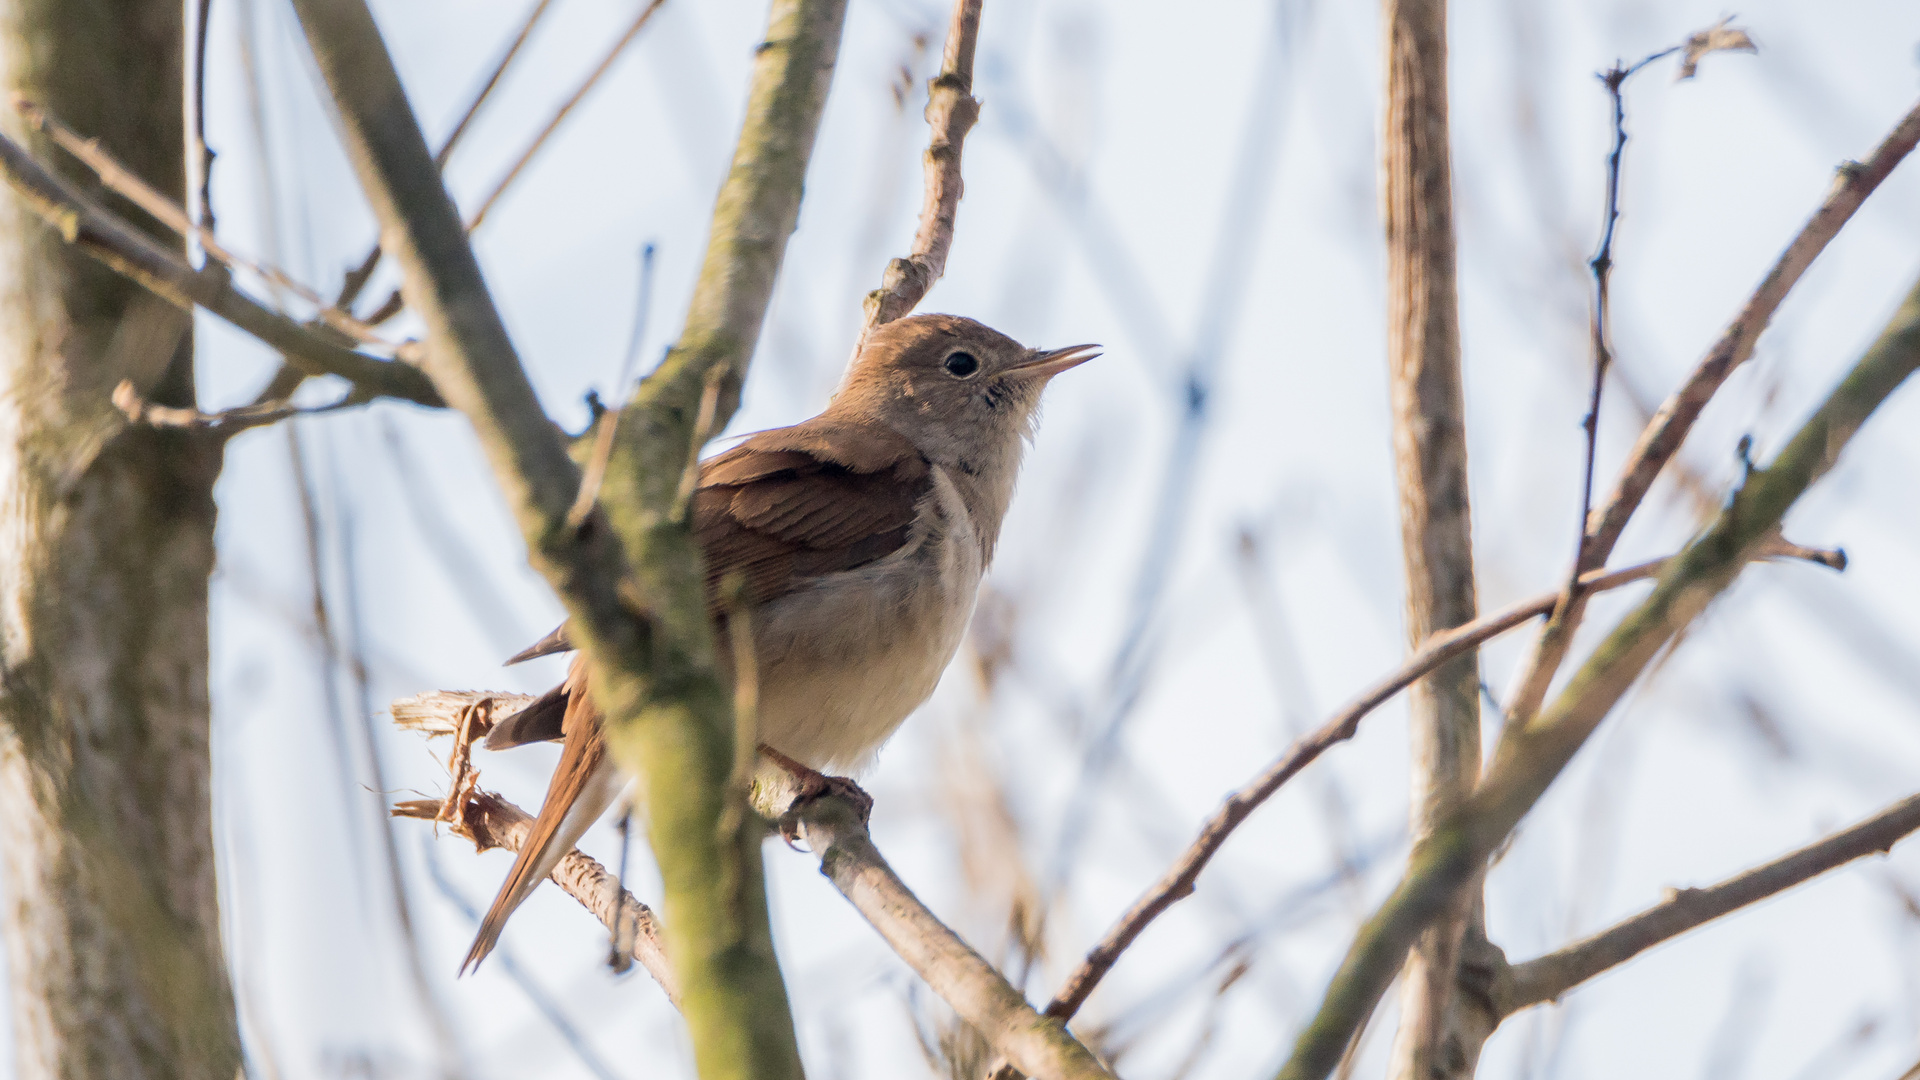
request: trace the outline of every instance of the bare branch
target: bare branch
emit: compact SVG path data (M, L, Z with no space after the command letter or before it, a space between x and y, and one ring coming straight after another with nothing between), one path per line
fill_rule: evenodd
M285 400L271 401L209 414L193 409L156 405L143 398L130 380L122 380L112 393L112 402L130 421L156 427L206 430L222 436L230 436L244 430L272 424L298 415L318 415L368 403L369 398L351 393L337 402L317 407L297 407Z
M655 980L677 1008L680 1004L679 984L668 960L654 913L625 889L601 863L575 849L563 857L550 876L551 880L599 919L612 934L626 933L633 942L633 956ZM461 819L450 826L453 832L468 839L482 852L497 848L516 854L531 830L532 816L497 794L475 788L466 795ZM441 819L443 799L399 801L391 809L392 816L432 821Z
M340 311L332 310L316 292L278 269L249 260L226 249L210 228L193 223L184 208L146 183L139 176L116 160L97 140L82 137L22 94L14 94L13 105L28 123L94 172L106 188L123 196L180 236L196 238L209 257L231 267L239 267L317 306L319 319L342 333L361 342L393 349L394 344L383 339L373 328Z
M443 169L463 136L551 5L552 0L536 0L532 9L435 155L435 164ZM359 264L345 275L339 295L332 306L346 313L358 297L378 266L384 251L377 240ZM383 305L368 322L378 324L391 317Z
M651 0L609 49L601 60L531 141L469 218L466 227L470 231L478 229L493 207L569 115L591 92L666 0Z
M979 118L980 102L971 95L974 60L983 0L955 0L947 35L941 73L929 83L929 101L924 113L932 134L924 159L924 204L912 249L907 257L892 260L885 271L882 286L867 295L864 302L865 320L855 348L855 354L874 328L909 314L943 274L954 231L958 204L963 195L962 152L965 137Z
M1041 1016L999 972L932 914L895 874L875 847L858 814L843 797L829 796L811 801L795 811L809 846L819 855L822 871L908 965L1002 1056L1027 1075L1046 1080L1070 1078L1113 1078L1089 1050L1067 1032L1063 1021Z
M1176 902L1192 893L1199 874L1237 826L1295 775L1332 746L1353 737L1362 718L1421 677L1499 635L1552 611L1561 594L1556 591L1527 600L1430 638L1395 671L1371 687L1315 731L1296 742L1255 779L1229 796L1177 863L1118 920L1064 984L1045 1012L1050 1018L1070 1019L1145 927ZM1582 588L1594 594L1658 576L1672 560L1664 558L1613 571L1595 571L1582 578ZM1803 559L1838 570L1846 566L1845 554L1773 539L1754 557Z
M1536 959L1512 966L1500 1006L1504 1015L1550 1000L1656 945L1738 909L1784 891L1856 859L1888 851L1897 842L1920 828L1920 795L1912 796L1849 828L1713 886L1671 890L1663 902L1583 940Z
M1731 582L1744 563L1764 545L1784 514L1813 482L1828 472L1859 427L1920 365L1920 282L1915 285L1884 332L1766 470L1754 471L1709 529L1665 568L1653 592L1613 630L1571 680L1550 709L1529 721L1508 723L1485 780L1447 824L1413 849L1405 879L1363 927L1280 1076L1285 1080L1320 1080L1335 1067L1348 1041L1370 1016L1416 937L1445 911L1454 891L1480 868L1657 654Z
M1920 140L1920 105L1914 107L1864 163L1844 166L1833 190L1780 257L1686 383L1668 398L1642 432L1611 494L1600 509L1586 512L1575 571L1604 564L1659 472L1676 452L1705 405L1733 369L1750 357L1756 341L1791 288L1867 197ZM1533 642L1516 678L1517 689L1508 702L1510 717L1523 723L1537 712L1572 643L1573 635L1584 613L1584 597L1570 587L1566 601ZM1677 46L1642 59L1626 70L1627 74L1687 46ZM1604 316L1596 315L1595 340L1604 348ZM1610 166L1610 192L1618 177ZM1612 88L1618 118L1618 87ZM1625 134L1616 131L1616 151Z
M1832 191L1776 261L1740 311L1684 384L1667 399L1636 443L1611 494L1587 526L1593 560L1603 562L1610 555L1627 522L1666 463L1673 457L1703 408L1731 372L1750 357L1757 340L1792 287L1867 198L1920 141L1920 104L1915 105L1864 162L1849 162L1841 167Z
M444 403L425 373L406 363L378 359L343 346L315 328L303 325L236 290L223 267L196 269L41 165L21 146L0 136L0 165L7 181L31 208L80 250L186 311L201 306L280 351L293 364L311 375L337 375L354 383L363 392L438 407Z
M1384 0L1386 81L1382 142L1382 216L1387 249L1387 348L1410 646L1475 619L1476 601L1458 313L1447 81L1446 0ZM1411 834L1424 837L1472 789L1480 770L1479 668L1476 656L1469 646L1425 676L1409 690L1412 777ZM1456 917L1439 923L1414 949L1402 982L1402 1018L1388 1075L1426 1079L1443 1075L1433 1062L1443 1035L1460 941L1479 906L1463 895Z
M340 116L349 153L404 276L408 300L429 327L427 361L450 399L471 420L538 566L561 594L591 666L593 697L605 716L603 732L618 763L643 778L651 842L663 878L667 928L696 1061L704 1074L800 1077L789 1004L771 943L756 829L725 838L718 832L732 756L733 720L715 658L697 550L684 518L672 515L680 478L697 452L695 412L706 384L717 386L713 429L732 415L799 208L802 184L834 67L845 14L845 0L773 0L766 38L755 55L745 118L732 169L717 201L706 257L680 342L634 396L609 461L606 489L621 493L578 529L566 524L581 476L528 383L370 12L362 0L295 0L295 8Z

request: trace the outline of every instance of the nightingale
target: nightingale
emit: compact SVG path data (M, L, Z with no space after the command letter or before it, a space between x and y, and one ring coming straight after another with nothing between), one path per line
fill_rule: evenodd
M962 640L1012 496L1024 449L1033 436L1043 389L1054 376L1097 356L1094 344L1040 352L969 318L931 314L904 318L876 328L861 347L825 412L794 426L760 432L701 464L690 504L691 529L704 557L709 616L721 627L726 616L718 592L723 581L744 581L758 681L758 740L762 758L797 773L803 794L857 787L824 772L862 770L903 720L929 697ZM461 968L473 968L492 950L509 916L618 797L623 782L601 735L602 718L588 694L585 658L576 658L562 684L494 726L485 743L490 751L559 738L564 748L541 808ZM565 624L508 663L571 649Z

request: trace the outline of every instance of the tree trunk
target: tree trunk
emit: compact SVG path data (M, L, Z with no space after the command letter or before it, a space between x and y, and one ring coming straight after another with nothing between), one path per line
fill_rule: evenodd
M220 445L211 435L130 425L110 404L111 389L124 377L158 404L193 405L190 319L76 253L11 197L0 197L0 638L0 850L4 850L16 1076L225 1079L239 1070L240 1046L220 937L210 802L207 606ZM177 0L0 0L0 84L31 96L175 199L183 194L182 13ZM78 168L26 134L10 108L0 126L78 179Z

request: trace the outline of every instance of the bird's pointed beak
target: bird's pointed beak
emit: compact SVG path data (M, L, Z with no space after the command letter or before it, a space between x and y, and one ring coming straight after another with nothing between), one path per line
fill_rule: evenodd
M1100 356L1098 344L1083 344L1055 350L1032 352L1027 359L1009 370L1008 374L1046 379Z

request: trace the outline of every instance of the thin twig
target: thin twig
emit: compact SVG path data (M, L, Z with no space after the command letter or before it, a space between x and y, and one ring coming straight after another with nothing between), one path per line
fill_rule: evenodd
M943 274L952 242L959 201L963 196L962 155L964 140L979 118L980 102L972 96L974 62L983 0L955 0L946 39L941 71L929 84L929 100L924 113L932 134L924 159L925 196L919 224L909 256L890 260L881 287L868 294L864 302L865 315L855 352L876 327L908 315Z
M210 231L214 229L215 219L210 193L211 173L215 155L206 142L205 78L208 31L212 0L196 0L194 7L191 83L192 121L186 155L196 202L194 221L201 227Z
M1612 142L1605 166L1603 226L1598 248L1587 264L1593 277L1593 295L1590 307L1589 333L1593 375L1588 411L1582 424L1586 439L1580 516L1576 528L1577 549L1568 585L1570 594L1576 587L1579 576L1599 564L1589 561L1587 527L1591 512L1597 456L1597 430L1605 377L1612 363L1610 289L1613 243L1619 216L1619 194L1623 153L1628 137L1626 132L1623 87L1627 79L1650 64L1683 49L1685 45L1677 45L1648 55L1630 66L1616 65L1597 75L1610 99ZM1603 563L1607 553L1600 554Z
M1593 373L1588 409L1582 425L1586 440L1580 516L1576 527L1576 550L1568 585L1569 596L1577 587L1577 579L1586 569L1587 547L1586 524L1591 512L1597 453L1598 422L1605 377L1611 361L1609 292L1612 264L1612 246L1619 214L1618 204L1621 163L1627 138L1622 85L1630 71L1617 64L1599 76L1610 97L1612 108L1612 147L1607 159L1602 234L1597 252L1587 263L1593 278L1593 294L1589 315L1590 349Z
M467 220L466 228L470 232L479 228L493 207L571 113L591 92L666 0L651 0L641 11L575 91L564 101L547 123L531 141Z
M1578 942L1511 968L1509 983L1499 1004L1504 1014L1560 998L1562 994L1654 946L1736 910L1786 890L1847 863L1872 854L1889 852L1894 844L1920 828L1920 795L1914 795L1851 827L1708 888L1670 889L1665 901Z
M130 380L121 380L112 394L112 402L130 421L155 427L206 430L222 435L232 435L244 430L272 424L295 416L324 414L368 403L372 399L351 393L340 400L322 406L298 407L285 399L209 413L189 408L179 408L153 404L141 396Z
M151 186L112 156L96 139L82 137L22 94L13 97L13 105L30 126L41 132L95 173L105 187L124 197L182 237L197 239L209 258L232 267L244 269L316 306L319 318L329 326L358 341L392 350L396 345L382 338L372 327L344 313L330 309L318 293L278 269L238 255L226 248L206 225L193 222L184 208Z
M443 169L463 136L514 60L551 4L552 0L537 0L534 6L435 155L435 164ZM384 251L377 240L361 262L345 275L339 295L332 306L346 312L359 296L381 260ZM383 309L368 321L377 324L385 319Z
M1198 877L1232 832L1284 784L1333 745L1351 738L1364 716L1425 675L1495 637L1552 611L1562 594L1557 591L1526 600L1430 638L1396 670L1373 685L1316 730L1293 743L1284 754L1250 782L1228 797L1175 865L1117 921L1055 995L1044 1014L1064 1020L1072 1017L1123 953L1154 919L1193 890ZM1671 563L1672 556L1613 571L1593 571L1583 577L1580 587L1589 594L1603 592L1657 576ZM1762 548L1755 558L1786 558L1807 560L1838 570L1846 566L1845 552L1822 550L1775 539Z
M1920 142L1920 104L1913 106L1865 161L1842 164L1830 193L1782 253L1685 383L1666 400L1635 444L1611 494L1588 525L1590 557L1603 562L1661 470L1677 451L1704 407L1732 371L1750 358L1757 340L1793 286L1868 197Z
M639 287L633 330L617 381L610 396L618 404L599 418L595 431L592 452L583 473L579 491L567 517L568 525L577 528L586 520L597 500L614 443L620 416L630 395L629 391L647 326L654 276L655 244L649 243L642 248Z
M341 376L365 392L437 407L444 403L424 372L406 363L382 360L342 346L319 329L302 324L270 308L235 288L223 268L212 266L198 270L40 164L17 143L0 136L0 165L7 181L32 209L81 251L186 311L201 306L280 351L289 361L310 374Z

